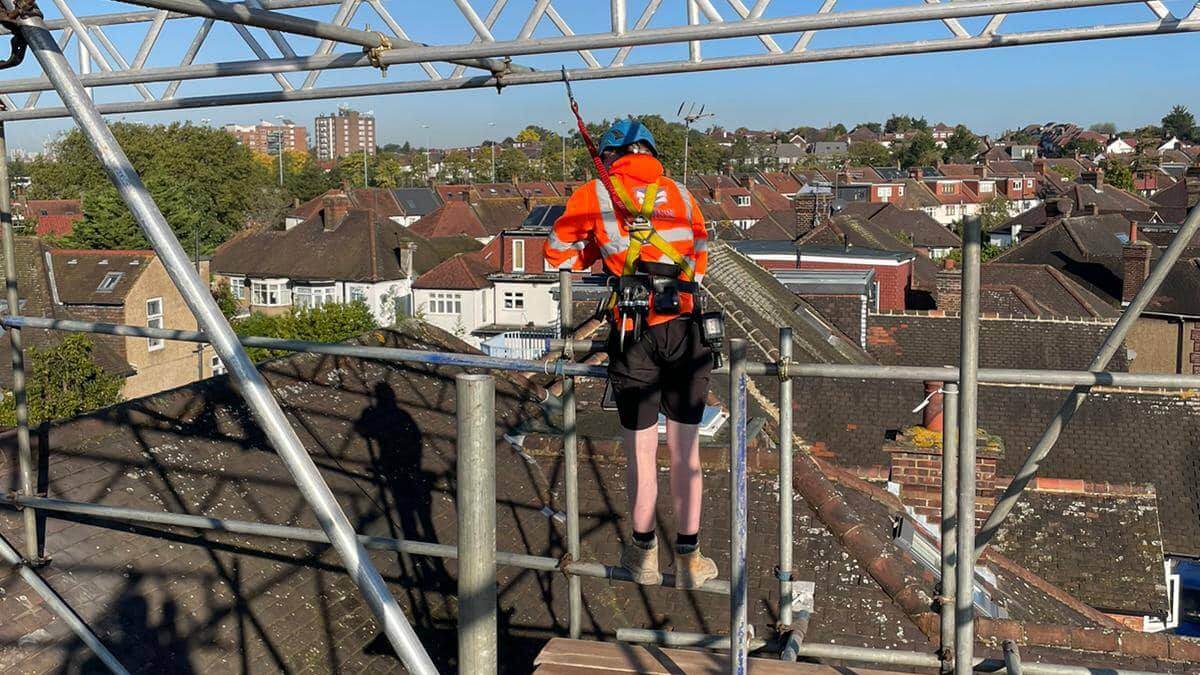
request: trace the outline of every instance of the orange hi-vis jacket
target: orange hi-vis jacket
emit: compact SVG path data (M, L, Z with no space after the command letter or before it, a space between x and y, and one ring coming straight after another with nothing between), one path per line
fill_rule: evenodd
M630 243L628 226L618 218L609 193L599 180L592 180L576 190L569 199L564 213L556 222L544 248L545 261L558 269L584 270L601 258L607 271L616 276L623 275ZM614 161L609 171L615 182L624 187L636 204L641 205L649 184L656 183L655 204L650 220L654 230L691 264L695 282L701 282L707 267L707 233L702 215L693 198L683 185L664 176L662 164L650 154L628 154ZM643 261L670 264L672 259L648 243L640 248L638 259ZM680 293L680 314L690 314L694 307L692 293ZM646 324L651 326L666 322L680 315L661 315L651 309Z

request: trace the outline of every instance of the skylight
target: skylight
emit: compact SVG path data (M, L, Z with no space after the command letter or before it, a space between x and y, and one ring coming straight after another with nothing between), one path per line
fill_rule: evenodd
M123 276L123 272L108 272L103 279L97 288L96 292L106 293L111 292L120 281Z

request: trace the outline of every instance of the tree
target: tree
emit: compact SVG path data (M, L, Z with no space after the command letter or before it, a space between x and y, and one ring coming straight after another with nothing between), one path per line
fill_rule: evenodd
M850 145L848 153L852 163L858 165L877 166L890 165L893 161L891 153L888 148L876 141L863 141Z
M269 229L276 229L283 225L287 213L292 207L292 198L285 190L272 186L256 188L258 197L247 211L246 220L248 226Z
M471 160L467 153L460 150L456 150L446 154L442 161L442 179L450 183L466 183L472 181L471 170Z
M1111 122L1102 122L1094 124L1089 127L1089 130L1098 133L1104 134L1108 136L1113 136L1117 134L1117 128L1115 124Z
M944 155L948 162L966 162L971 160L978 154L980 142L978 138L964 126L960 124L946 141L946 147Z
M1064 181L1069 182L1075 180L1078 176L1077 172L1065 165L1056 165L1052 166L1050 170L1062 177Z
M1063 148L1064 152L1071 155L1078 153L1082 156L1089 157L1094 156L1100 153L1104 150L1103 146L1096 140L1089 138L1075 138L1068 142Z
M544 138L544 131L538 127L530 125L518 133L515 140L520 143L536 143L540 141Z
M193 227L199 230L202 250L208 253L244 225L246 213L256 197L255 188L278 182L278 176L256 162L250 149L238 145L235 137L221 130L188 124L152 125L117 123L110 127L179 238L191 240ZM143 248L148 246L81 133L74 129L53 140L46 154L28 165L32 184L28 196L32 199L83 199L85 220L76 227L70 244L82 248L116 247Z
M909 131L924 131L929 129L928 123L924 117L917 118L907 115L900 115L894 114L885 122L884 131L888 133L905 133Z
M1112 159L1107 159L1101 164L1104 171L1104 180L1108 184L1130 192L1135 191L1132 171L1130 166L1118 160Z
M496 180L502 182L515 181L519 182L529 178L530 169L528 157L519 148L509 147L497 153L496 160Z
M880 133L884 130L881 124L877 122L864 122L856 126L862 127L867 129L875 133Z
M937 146L936 142L928 132L919 132L908 142L902 145L895 155L904 168L916 166L925 166L933 164L941 157L941 149Z
M1167 115L1161 119L1163 134L1168 137L1175 136L1183 140L1193 140L1196 135L1196 126L1194 117L1185 106L1175 105Z
M30 365L27 388L30 423L35 425L48 420L71 418L90 411L116 404L121 400L120 392L123 383L120 377L106 373L92 358L93 343L87 335L73 334L64 337L62 341L51 347L31 347L25 352ZM12 391L5 391L0 402L0 423L10 427L15 426L15 397Z
M981 226L983 232L990 232L996 227L1007 221L1010 217L1009 204L1008 200L998 194L990 200L982 205L979 214Z
M362 301L347 304L329 303L314 308L297 310L286 314L270 316L257 312L248 317L233 321L233 328L239 336L261 336L317 342L340 342L365 333L378 327L370 310ZM248 347L247 352L252 360L259 361L287 354L262 348Z

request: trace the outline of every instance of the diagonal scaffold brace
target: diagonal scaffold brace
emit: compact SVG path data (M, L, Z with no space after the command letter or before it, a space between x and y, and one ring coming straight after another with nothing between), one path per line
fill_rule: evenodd
M410 672L432 675L437 672L423 646L359 540L354 529L261 376L252 363L154 201L85 90L38 13L19 9L33 4L22 0L15 9L11 0L1 0L12 19L94 151L101 164L161 260L171 278L211 342L262 429L292 475L303 497L313 509L319 522L404 665Z

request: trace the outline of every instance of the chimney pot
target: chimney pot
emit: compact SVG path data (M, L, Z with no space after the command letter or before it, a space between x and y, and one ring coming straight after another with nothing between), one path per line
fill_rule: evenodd
M923 411L923 426L932 431L943 432L943 394L941 390L944 383L940 381L926 381L924 384L926 396L929 400Z

